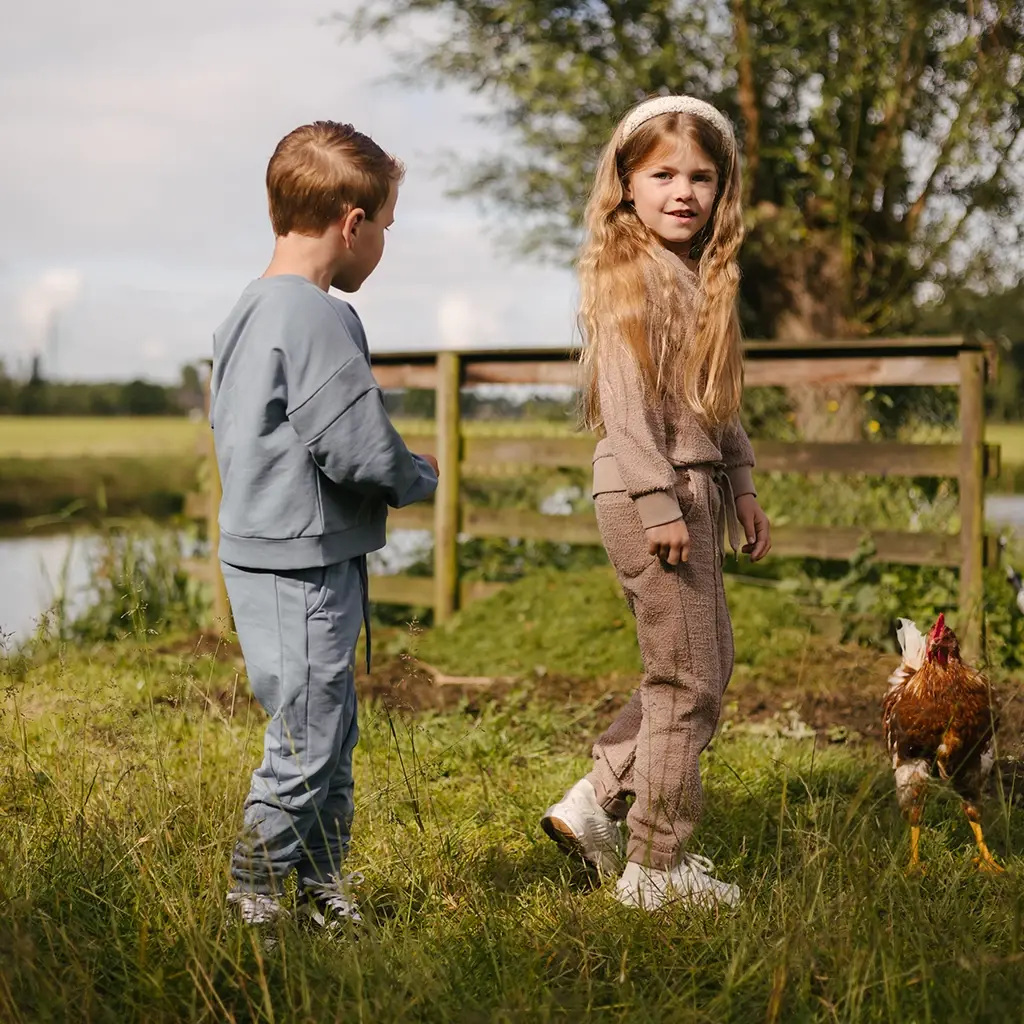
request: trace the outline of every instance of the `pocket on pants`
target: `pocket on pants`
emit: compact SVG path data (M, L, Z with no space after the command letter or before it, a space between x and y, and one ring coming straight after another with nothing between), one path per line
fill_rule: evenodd
M625 492L607 492L595 496L595 511L601 539L610 560L621 580L635 579L642 574L658 559L648 551L645 531L638 511L632 498Z
M307 617L311 617L323 609L329 600L331 592L329 565L312 570L316 574L311 582L313 591L311 603L307 606Z

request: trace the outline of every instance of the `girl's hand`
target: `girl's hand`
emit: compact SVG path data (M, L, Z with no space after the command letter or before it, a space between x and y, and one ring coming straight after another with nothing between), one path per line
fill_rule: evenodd
M748 542L741 550L750 555L751 561L757 562L771 550L770 522L753 494L744 494L735 499L737 517L744 530Z
M672 522L650 528L645 531L650 554L658 556L664 562L672 566L688 560L690 545L689 533L684 520L680 518Z

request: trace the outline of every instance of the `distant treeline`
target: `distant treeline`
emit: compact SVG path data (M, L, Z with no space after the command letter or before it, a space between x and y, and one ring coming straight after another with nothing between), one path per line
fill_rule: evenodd
M17 380L9 375L0 362L0 415L79 416L162 416L185 415L204 408L203 383L195 366L183 367L180 383L172 385L164 385L138 379L126 382L74 383L46 380L38 357L34 362L31 376L26 380Z
M9 374L0 360L0 415L101 416L187 415L204 409L204 386L196 365L183 366L178 384L162 385L142 380L96 383L67 383L46 380L40 358L35 359L29 379L19 379ZM987 413L993 420L1024 421L1024 283L983 294L963 288L919 309L911 333L930 335L954 334L981 335L993 340L999 352L999 373L987 382ZM503 393L491 388L464 391L462 399L463 414L478 419L513 419L574 421L575 403L570 394L518 387ZM435 396L431 390L386 390L384 399L391 415L415 418L434 418ZM899 396L884 396L904 420L916 410L932 421L936 418L933 389L897 389ZM885 409L876 411L875 418L886 419ZM955 404L947 403L955 420Z

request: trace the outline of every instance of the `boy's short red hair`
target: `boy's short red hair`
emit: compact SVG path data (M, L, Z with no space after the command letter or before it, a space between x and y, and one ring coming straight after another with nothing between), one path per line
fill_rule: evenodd
M362 208L369 219L373 219L386 202L392 185L400 183L404 174L403 165L367 136L355 130L352 125L328 121L318 121L293 130L279 142L268 165L266 180L271 221L276 237L291 233L318 236L349 209Z

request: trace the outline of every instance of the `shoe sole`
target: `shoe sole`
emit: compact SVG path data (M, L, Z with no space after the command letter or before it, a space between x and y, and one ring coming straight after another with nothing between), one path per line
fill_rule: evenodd
M562 852L568 856L580 859L595 869L599 866L586 854L580 840L566 822L555 816L545 816L541 822L541 826L546 835L553 840Z
M663 895L656 895L649 893L642 894L632 891L615 890L614 897L621 905L634 909L650 912L654 912L661 909L667 901L667 897Z
M681 893L675 890L664 892L647 890L643 892L616 890L614 896L619 903L625 906L650 912L655 912L671 905L675 905L689 909L709 911L731 909L739 903L738 899L734 901L712 897L706 897L693 893Z

